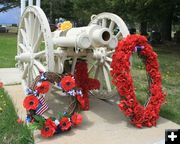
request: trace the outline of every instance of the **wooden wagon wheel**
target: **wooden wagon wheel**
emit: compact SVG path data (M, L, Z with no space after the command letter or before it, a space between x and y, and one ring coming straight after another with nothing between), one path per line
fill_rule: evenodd
M103 46L105 47L95 48L94 51L94 55L88 60L89 70L89 75L99 80L101 84L101 86L100 90L92 92L96 95L95 96L101 99L107 99L112 97L117 94L117 93L116 89L112 86L110 75L110 67L112 60L112 54L116 51L108 46ZM117 42L121 39L126 37L129 33L128 29L126 25L122 19L118 16L114 14L105 12L97 15L94 15L90 18L92 19L89 25L96 24L109 29L111 32L113 36L113 37Z
M18 65L19 67L22 71L22 83L24 88L28 87L39 73L41 71L53 71L54 69L54 62L53 45L51 33L48 21L42 9L36 6L31 6L27 7L22 16L19 26L17 42L17 54L16 58L18 61Z

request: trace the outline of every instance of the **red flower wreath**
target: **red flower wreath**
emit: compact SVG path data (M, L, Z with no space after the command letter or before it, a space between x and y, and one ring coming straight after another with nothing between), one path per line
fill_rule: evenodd
M112 70L111 69L111 74L113 78L113 84L115 84L119 93L120 93L122 99L119 104L119 108L123 111L125 115L131 118L131 122L135 125L140 128L143 126L151 127L156 125L156 122L159 117L159 113L161 104L163 103L165 99L165 95L162 91L161 76L159 70L159 65L157 59L157 54L153 51L152 47L148 44L147 40L144 36L138 35L128 35L124 40L120 41L117 48L116 49L114 54L113 54L111 66ZM130 71L130 64L129 60L133 52L138 50L138 48L140 48L139 53L145 60L146 70L151 80L150 86L149 87L150 97L146 107L144 107L138 103L137 98L136 100L135 88L133 84L133 80Z

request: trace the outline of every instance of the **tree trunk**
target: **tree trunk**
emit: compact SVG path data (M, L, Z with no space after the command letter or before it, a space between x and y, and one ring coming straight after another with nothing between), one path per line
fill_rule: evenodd
M53 23L53 4L51 0L49 4L50 4L50 15L49 13L50 17L50 23Z
M146 36L147 34L147 22L144 21L140 23L140 32L141 34Z
M161 36L162 40L166 40L164 41L168 40L166 41L171 41L171 35L172 27L173 15L174 9L173 11L173 6L169 9L167 9L167 12L162 21L161 26Z

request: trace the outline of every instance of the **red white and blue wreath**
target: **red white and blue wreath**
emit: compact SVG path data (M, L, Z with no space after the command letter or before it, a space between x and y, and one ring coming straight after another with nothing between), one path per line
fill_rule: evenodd
M80 109L81 110L86 110L89 108L89 104L87 100L88 99L87 94L89 90L93 89L97 89L101 86L98 80L88 78L87 67L87 66L86 62L78 62L76 66L76 70L75 73L76 80L73 75L69 74L61 75L56 73L50 72L41 73L39 76L37 76L31 87L27 88L27 95L24 100L23 103L24 108L27 110L27 116L25 121L29 128L34 129L38 129L41 131L41 135L44 137L50 137L56 134L70 130L73 127L81 124L83 119L81 114L79 114ZM60 89L65 92L70 96L71 100L67 110L62 112L58 113L59 117L58 118L52 117L46 118L42 115L48 108L48 104L47 104L45 99L45 95L48 95L48 92L51 86L51 84L57 84ZM91 86L86 85L86 87L83 87L85 81L83 81L82 77L86 80L90 82L94 82L94 84L88 84ZM18 122L20 123L22 122L19 118Z
M162 90L161 76L159 70L159 65L157 59L157 55L153 50L151 46L148 43L147 39L143 36L135 34L136 35L130 35L126 37L126 38L119 42L118 46L115 51L115 52L112 57L111 69L112 80L117 89L120 94L121 99L119 104L119 108L123 111L125 115L131 119L131 123L133 123L136 127L140 128L143 126L151 127L156 125L156 121L158 120L159 116L160 108L165 99L165 95ZM134 52L137 52L140 57L143 61L145 65L148 76L150 80L149 87L149 98L147 103L145 107L140 104L137 100L136 97L135 88L133 84L133 80L131 74L131 69L130 58Z

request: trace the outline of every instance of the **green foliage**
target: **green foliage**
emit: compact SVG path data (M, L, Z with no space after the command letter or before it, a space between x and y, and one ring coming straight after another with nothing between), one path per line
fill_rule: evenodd
M15 67L15 62L16 64L15 57L15 56L17 52L16 53L17 49L17 45L16 47L17 40L16 36L18 35L14 34L0 34L0 68Z
M71 115L67 113L63 114L65 113L59 112L58 113L58 120L62 119L62 117L65 117L70 118Z
M42 116L36 115L34 116L33 116L35 120L32 124L29 125L29 129L35 130L40 129L42 129L44 125L45 121L44 117Z
M4 12L8 10L18 6L20 1L18 0L1 0L0 3L0 5L3 7L0 7L0 12Z
M54 23L55 22L55 18L59 18L61 17L69 20L73 19L73 2L72 4L71 0L50 0L52 1L48 0L43 0L42 3L42 8L45 12L51 23Z
M0 89L0 126L0 143L3 144L32 144L34 143L33 136L31 132L27 127L26 125L21 124L17 123L18 116L17 115L15 109L11 100L9 96L5 93L4 89Z

